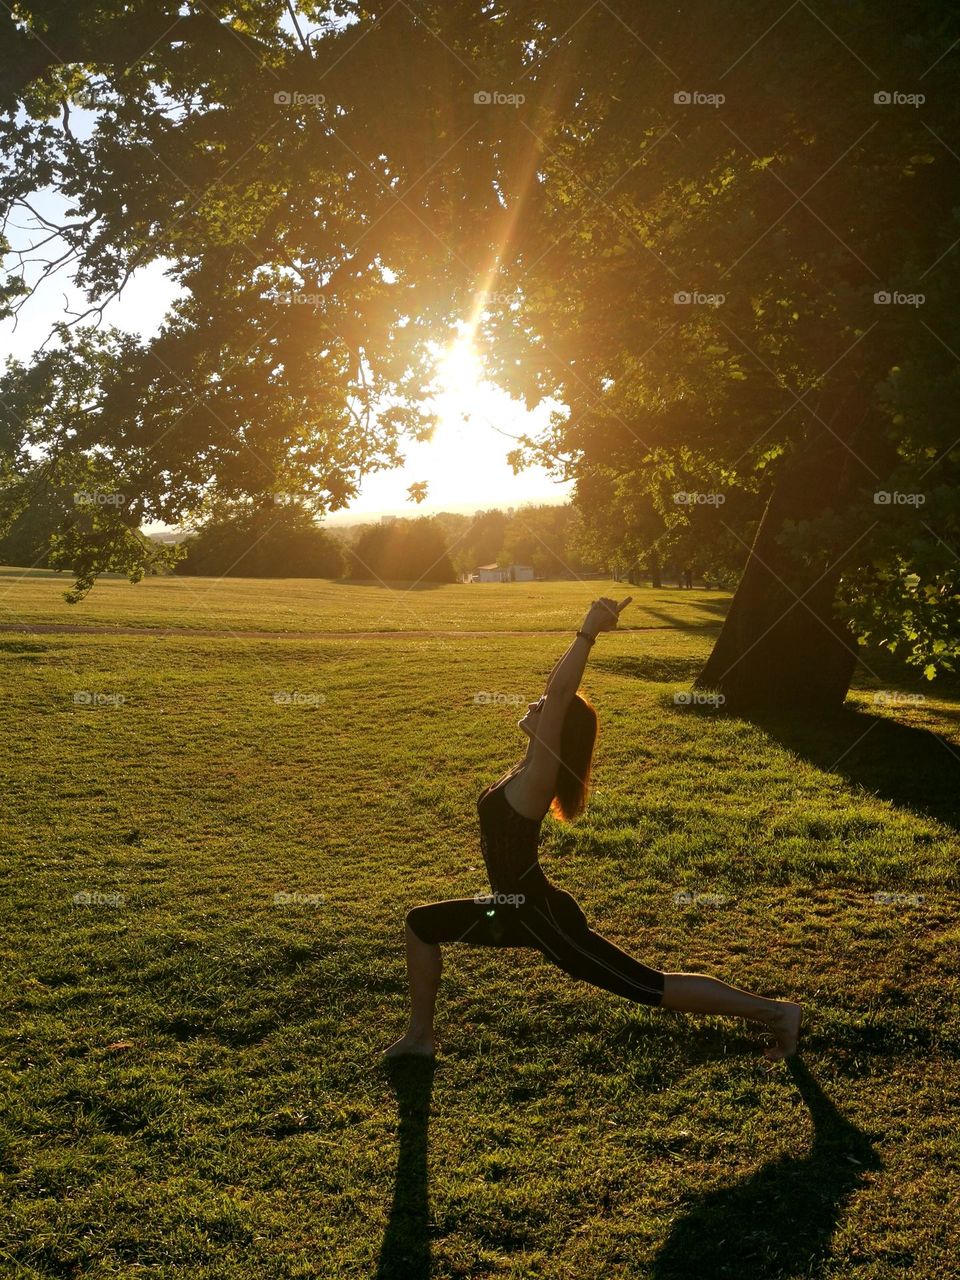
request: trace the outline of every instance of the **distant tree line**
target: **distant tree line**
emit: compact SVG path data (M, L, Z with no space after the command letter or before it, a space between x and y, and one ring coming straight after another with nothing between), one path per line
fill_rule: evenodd
M257 504L234 504L218 509L183 546L183 557L174 566L174 573L186 575L260 577L310 577L337 578L344 575L345 562L341 543L314 521L312 514L301 504L268 502Z
M211 576L319 577L412 582L452 582L483 564L530 564L538 577L569 577L606 568L605 559L586 547L579 514L567 505L532 505L516 509L480 511L471 515L444 513L432 517L398 518L329 530L316 525L309 511L298 504L224 504L208 516L199 530L187 540L175 573Z
M173 572L187 576L309 577L397 582L452 582L482 565L531 565L538 578L570 578L606 571L626 581L671 585L686 565L716 586L735 582L732 556L719 538L710 549L691 545L665 563L640 545L632 531L616 519L602 520L568 504L482 510L472 514L442 513L432 517L398 518L335 528L323 527L304 503L267 499L256 502L246 499L218 503L197 520L197 528L182 540ZM45 491L23 512L0 542L0 564L60 568L56 554L57 526L68 512L74 520L88 518L83 496L50 489ZM655 535L656 514L650 511L648 535Z
M603 570L607 567L606 559L596 555L584 540L584 530L579 513L570 505L525 505L508 511L492 509L465 515L442 513L435 518L444 528L448 539L451 560L458 573L467 573L481 565L496 564L503 566L520 564L532 566L537 577L563 578Z
M32 502L25 506L0 541L0 563L33 568L51 568L50 557L56 531L62 520L83 515L82 509L74 503L72 495L59 490L40 488Z
M441 583L454 582L457 576L450 559L445 531L437 520L425 516L415 519L396 519L363 526L355 532L353 540L344 547L348 576L355 579Z

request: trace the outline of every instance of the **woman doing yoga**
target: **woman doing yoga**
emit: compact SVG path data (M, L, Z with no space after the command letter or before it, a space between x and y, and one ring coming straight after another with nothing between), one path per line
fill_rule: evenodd
M541 700L529 706L518 726L530 739L523 759L483 792L478 800L481 846L493 894L414 907L407 913L405 931L411 1010L408 1031L385 1051L387 1057L434 1054L434 1010L442 966L440 944L459 942L481 946L534 948L570 975L638 1003L689 1013L732 1015L765 1024L777 1042L763 1052L770 1060L795 1054L801 1019L801 1006L790 1001L765 998L704 975L651 969L591 929L575 898L547 880L538 860L540 828L548 809L565 822L579 815L585 806L598 718L591 705L577 693L590 650L600 632L613 630L630 597L619 604L606 598L594 602L569 648L553 669Z

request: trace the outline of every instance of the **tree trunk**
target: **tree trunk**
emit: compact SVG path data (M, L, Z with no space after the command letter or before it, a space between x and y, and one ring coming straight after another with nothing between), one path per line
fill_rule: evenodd
M659 589L662 588L661 563L658 556L651 556L650 561L651 587Z
M810 519L826 509L841 510L850 500L854 485L862 485L874 474L832 435L823 430L786 464L763 514L742 577L712 652L694 687L722 692L727 708L738 713L777 710L827 711L843 705L857 661L856 642L848 627L835 616L833 600L851 547L825 549L822 561L809 566L798 561L777 540L785 521Z

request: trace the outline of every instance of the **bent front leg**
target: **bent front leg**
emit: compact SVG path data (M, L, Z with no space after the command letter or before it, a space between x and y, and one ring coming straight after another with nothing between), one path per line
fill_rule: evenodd
M490 915L486 906L470 898L436 903L411 909L406 916L405 930L407 969L411 1003L409 1025L405 1034L385 1051L387 1058L406 1054L432 1055L434 1051L434 1036L433 1029L436 1001L442 970L440 943L464 941L482 945L495 945Z
M408 919L405 925L406 952L408 979L411 1003L410 1019L407 1036L429 1045L431 1052L433 1047L433 1027L436 999L442 972L442 957L439 945L423 941L412 928Z

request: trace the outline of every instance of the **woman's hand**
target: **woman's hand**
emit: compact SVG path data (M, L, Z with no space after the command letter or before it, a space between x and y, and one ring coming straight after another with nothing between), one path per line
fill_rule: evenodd
M595 635L602 631L608 631L616 628L620 614L631 601L633 597L628 597L619 603L609 598L601 598L593 602L584 622L582 629L590 635Z

